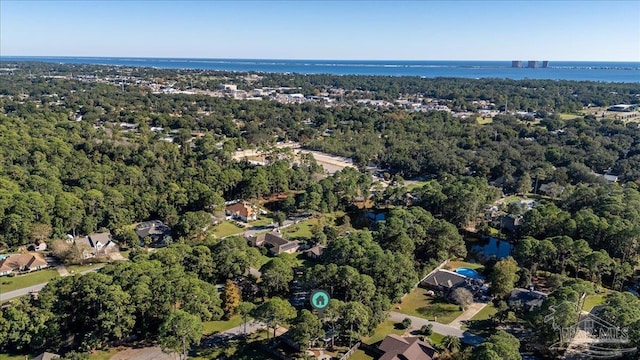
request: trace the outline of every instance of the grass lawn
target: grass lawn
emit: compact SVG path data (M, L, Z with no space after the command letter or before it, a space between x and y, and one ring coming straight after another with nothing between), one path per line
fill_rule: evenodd
M261 216L255 221L250 222L250 225L254 227L261 227L265 226L270 225L274 222L273 219L267 217Z
M375 358L366 354L363 350L359 349L360 350L355 351L351 357L348 359L353 360L374 360Z
M413 190L417 188L420 188L427 184L427 181L417 181L414 183L412 183L406 186L406 189L409 191Z
M261 255L259 259L259 263L258 264L254 264L257 266L254 266L258 269L271 260L272 258L269 257L265 255Z
M33 272L28 274L22 275L18 275L14 277L4 277L0 278L0 293L4 293L31 286L47 282L54 278L58 276L58 272L54 269L46 269Z
M521 201L522 197L514 195L512 195L503 199L503 203L508 205L509 204L513 202Z
M561 120L570 120L575 119L581 116L578 116L580 115L565 113L560 113L559 116Z
M314 225L318 223L318 219L309 219L293 225L282 230L284 234L286 234L288 239L297 239L299 238L310 239L313 235L311 231Z
M94 360L108 360L117 353L118 353L119 350L115 348L112 348L107 351L101 350L94 351L89 357L89 359Z
M239 340L231 340L218 347L203 349L199 349L193 354L189 354L189 359L196 360L203 360L223 358L228 358L240 360L267 360L276 359L266 354L262 350L258 348L257 344L267 338L265 330L248 335L246 344Z
M599 305L603 304L605 302L605 298L607 294L596 294L592 295L588 295L585 299L583 306L583 310L589 312L596 306Z
M483 125L488 124L493 122L493 118L489 117L487 117L483 118L482 116L478 116L476 119L476 122L477 120L478 124Z
M433 332L429 337L429 342L433 345L441 345L441 343L445 335Z
M363 342L372 345L383 340L387 335L392 334L401 335L407 330L400 330L395 328L395 322L389 319L388 319L378 325L371 336L363 338Z
M244 232L245 228L239 227L232 223L228 221L224 221L218 225L214 228L214 234L219 238L236 234L240 234L240 233Z
M462 314L462 312L458 305L448 303L447 301L441 298L428 296L427 293L428 290L418 287L413 290L403 298L402 302L398 305L394 306L395 311L408 315L416 316L430 320L435 320L446 325Z
M460 267L470 268L471 269L476 270L480 273L483 269L484 271L484 266L482 264L466 262L464 261L451 261L445 265L445 269L450 270L454 270Z
M29 359L33 357L30 356L20 355L14 355L4 354L0 353L0 360L25 360L25 358Z
M304 253L288 254L290 253L284 253L277 256L279 258L295 267L304 267L306 268L314 266L318 264L316 260L308 258ZM269 260L272 258L266 258Z
M492 317L498 311L493 304L494 303L490 303L486 306L479 312L471 318L472 321L477 320L486 320Z
M222 332L235 327L239 326L243 324L242 318L238 315L237 315L226 321L209 321L203 322L203 335L208 335L219 332Z
M94 263L96 264L88 265L73 265L65 266L66 269L72 274L77 274L100 267L104 266L106 264L102 263Z

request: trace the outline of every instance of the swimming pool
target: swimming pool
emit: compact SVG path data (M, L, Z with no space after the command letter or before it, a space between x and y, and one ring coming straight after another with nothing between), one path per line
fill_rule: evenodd
M455 272L470 278L481 279L483 279L483 276L479 274L476 270L469 268L464 267L460 267L455 270Z

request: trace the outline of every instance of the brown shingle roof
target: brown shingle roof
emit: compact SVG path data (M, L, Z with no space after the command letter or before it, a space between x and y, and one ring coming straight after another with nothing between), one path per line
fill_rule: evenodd
M12 255L0 261L0 272L4 272L9 270L14 271L19 271L25 268L29 270L33 269L39 266L46 266L47 264L46 260L39 254L35 253L29 253L23 254Z
M287 241L289 240L284 239L281 234L277 231L273 231L268 233L265 235L265 242L270 245L275 247L283 245L289 242Z
M238 215L247 218L253 216L254 212L253 208L251 206L244 202L239 202L234 204L233 204L226 207L227 211Z
M380 345L379 348L386 353L380 357L379 360L431 360L436 358L437 354L435 350L432 346L416 337L403 337L393 334L386 337Z

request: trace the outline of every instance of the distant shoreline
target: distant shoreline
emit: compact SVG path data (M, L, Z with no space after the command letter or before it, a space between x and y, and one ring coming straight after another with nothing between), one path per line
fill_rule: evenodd
M333 62L337 63L360 62L380 63L384 62L393 63L410 63L433 62L462 62L473 63L482 62L511 64L512 61L517 60L525 63L531 59L503 59L497 60L475 59L470 60L450 59L386 59L323 59L301 58L296 59L278 58L235 58L215 57L211 58L205 57L173 57L153 56L149 57L141 56L74 56L70 55L66 56L26 55L0 55L0 59L5 58L41 59L39 58L50 59L128 59L151 60L205 60L228 61L234 62L243 61L251 61L270 62L274 61L293 62ZM626 60L613 60L609 61L591 60L555 60L554 59L536 59L536 61L548 61L551 63L623 63L634 64L640 68L640 61Z
M462 78L498 78L520 80L529 79L552 80L591 81L627 83L640 83L640 62L553 61L549 61L548 68L518 68L512 67L512 61L478 61L408 60L297 60L275 59L217 59L195 58L152 58L130 57L74 57L70 56L58 57L34 56L0 56L0 62L33 62L144 67L167 69L188 69L245 72L312 74L390 76L415 76L429 78L443 77Z

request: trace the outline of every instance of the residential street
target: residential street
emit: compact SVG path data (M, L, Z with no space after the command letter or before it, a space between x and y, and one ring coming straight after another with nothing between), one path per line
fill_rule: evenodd
M0 302L8 300L13 298L22 296L27 295L32 292L36 292L41 290L47 283L42 283L36 285L16 290L0 294Z
M400 322L405 318L409 318L412 322L411 327L417 329L421 328L424 325L432 324L433 328L433 332L441 334L446 336L449 335L458 337L464 343L471 345L477 345L484 342L484 338L459 329L451 326L431 321L418 317L407 315L392 311L390 314L390 319L395 322Z
M2 302L14 298L22 296L27 295L32 292L37 292L41 290L48 282L43 283L24 288L4 293L0 294L0 302ZM103 266L82 272L81 274L85 274L92 271L96 273Z

